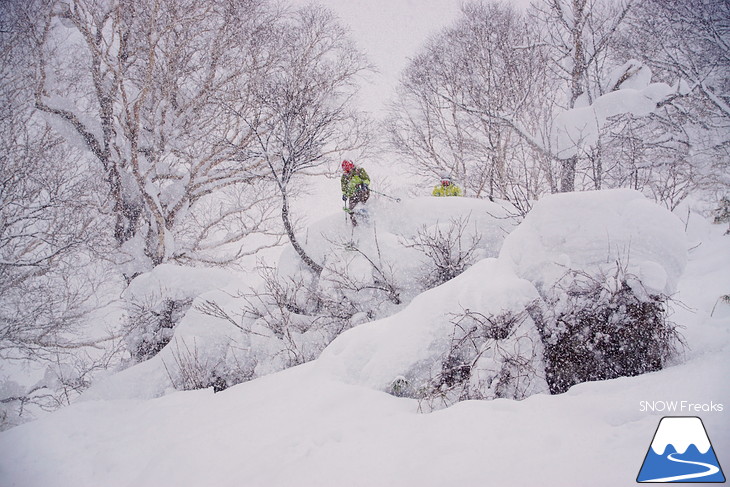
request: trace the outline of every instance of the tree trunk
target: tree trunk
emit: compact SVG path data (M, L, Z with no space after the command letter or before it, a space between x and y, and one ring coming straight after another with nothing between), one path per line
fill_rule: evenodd
M323 267L312 260L307 254L298 242L294 233L294 230L290 220L288 200L286 193L282 191L282 219L286 233L294 249L307 266L318 276L322 273Z
M577 162L577 155L572 157L561 161L561 181L560 192L571 192L575 190L574 186Z
M573 110L578 99L585 91L583 84L583 79L587 69L582 36L585 22L585 14L586 0L573 0L572 5L573 25L572 30L573 52L573 66L571 74L571 96L569 108ZM575 190L575 178L578 159L577 155L562 161L561 174L561 192L571 192Z

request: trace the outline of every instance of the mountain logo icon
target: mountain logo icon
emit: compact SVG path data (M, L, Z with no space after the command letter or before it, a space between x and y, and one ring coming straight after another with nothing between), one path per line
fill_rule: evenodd
M637 478L637 482L646 483L694 482L701 483L724 483L726 480L703 423L699 417L663 417L660 421Z

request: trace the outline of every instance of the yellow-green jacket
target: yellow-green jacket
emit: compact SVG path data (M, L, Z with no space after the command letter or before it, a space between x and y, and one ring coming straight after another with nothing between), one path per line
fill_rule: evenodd
M363 168L356 167L349 173L344 173L341 177L341 187L343 195L350 197L354 195L361 184L370 185L370 180L368 174Z
M440 185L435 186L431 195L440 197L445 196L462 196L462 191L457 185L453 184L446 186Z

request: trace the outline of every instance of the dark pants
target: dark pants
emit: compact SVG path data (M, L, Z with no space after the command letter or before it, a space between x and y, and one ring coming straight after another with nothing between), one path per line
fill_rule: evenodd
M361 203L365 203L369 199L370 193L368 189L364 188L358 188L354 194L348 199L348 205L350 217L354 227L357 223L354 212L354 208Z

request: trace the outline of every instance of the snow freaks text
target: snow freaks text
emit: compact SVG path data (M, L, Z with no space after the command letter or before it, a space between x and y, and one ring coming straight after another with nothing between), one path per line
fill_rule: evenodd
M639 406L639 412L655 412L688 413L711 412L723 412L724 408L723 404L711 402L707 403L698 403L682 400L683 401L674 400L670 401L660 400L658 401L640 401Z

